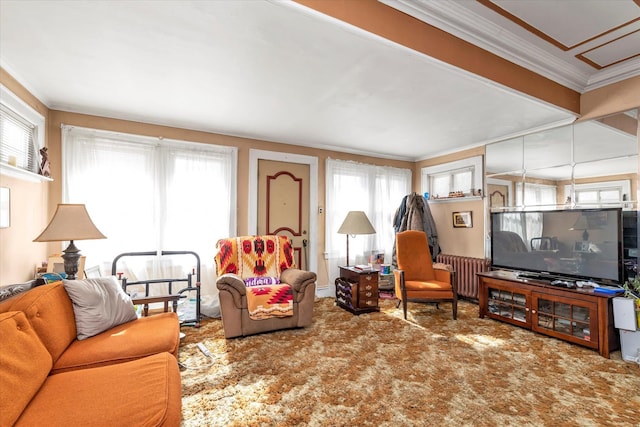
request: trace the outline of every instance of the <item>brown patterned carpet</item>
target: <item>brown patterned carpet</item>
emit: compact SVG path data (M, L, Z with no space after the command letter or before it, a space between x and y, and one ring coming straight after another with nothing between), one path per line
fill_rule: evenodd
M478 318L478 305L460 301L458 321L451 320L450 304L441 304L439 311L433 305L409 304L409 321L402 320L401 309L395 309L395 301L381 300L381 312L355 316L335 306L333 299L323 298L315 302L313 324L308 328L275 332L225 341L220 319L207 320L200 329L182 328L185 334L179 359L190 368L182 372L183 404L183 426L548 426L640 426L640 368L637 364L623 361L618 350L607 360L596 352L493 320ZM211 352L214 360L209 361L197 350L196 343L202 341Z

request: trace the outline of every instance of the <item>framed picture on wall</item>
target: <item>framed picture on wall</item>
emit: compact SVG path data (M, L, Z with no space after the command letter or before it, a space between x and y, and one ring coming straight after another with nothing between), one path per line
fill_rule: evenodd
M463 211L461 212L453 212L452 217L453 215L453 228L472 228L473 224L472 223L472 215L471 211Z
M52 255L48 257L47 271L46 269L46 273L64 273L64 259L59 255ZM76 274L76 279L84 279L84 269L86 257L82 255L79 260L78 268L78 272Z
M10 225L10 189L7 187L0 187L0 228L8 228Z

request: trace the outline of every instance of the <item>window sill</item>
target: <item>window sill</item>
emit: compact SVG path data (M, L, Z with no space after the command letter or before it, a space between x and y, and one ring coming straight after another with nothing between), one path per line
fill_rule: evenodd
M0 174L3 175L12 177L27 181L34 182L38 182L53 181L53 179L48 177L43 176L32 172L27 171L21 168L15 167L4 163L0 163Z
M462 197L451 197L435 198L431 198L427 201L430 203L439 203L460 202L465 201L482 200L483 196L464 196Z

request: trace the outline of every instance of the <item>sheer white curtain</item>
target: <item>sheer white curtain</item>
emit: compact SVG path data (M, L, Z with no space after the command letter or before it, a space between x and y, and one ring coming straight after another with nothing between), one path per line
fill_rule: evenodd
M63 126L63 202L68 203L84 203L95 224L108 238L103 240L76 242L86 257L86 267L99 265L103 274L110 274L113 259L121 253L147 251L192 251L200 255L202 294L216 295L213 258L216 240L236 234L236 182L237 152L235 148L168 140L68 126ZM196 267L195 256L177 256L173 257L126 257L118 262L118 271L124 270L131 281L152 278L182 278Z
M325 250L328 260L328 277L338 277L338 265L346 265L346 236L337 232L348 212L354 210L363 210L376 230L376 234L349 237L350 265L367 263L372 250L385 252L385 262L390 264L394 238L393 217L404 196L411 191L411 170L371 165L356 162L327 159L326 166L326 221Z
M523 198L522 183L516 183L516 203L520 206L543 206L554 207L557 203L556 197L557 187L550 185L525 183L524 188L524 203ZM517 230L511 230L519 233L524 239L525 243L530 246L530 238L541 236L543 233L542 213L535 215L526 215L527 221L520 222Z
M557 187L552 185L537 184L525 183L524 188L524 202L523 199L522 183L516 183L516 202L517 206L544 206L555 207L557 204L556 195L557 191Z

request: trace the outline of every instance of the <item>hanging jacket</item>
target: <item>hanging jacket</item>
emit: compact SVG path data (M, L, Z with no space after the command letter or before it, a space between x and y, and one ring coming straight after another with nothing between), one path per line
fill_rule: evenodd
M401 231L412 230L424 231L427 237L433 260L435 260L440 251L436 226L427 201L422 195L413 192L404 197L394 216L394 228L396 233ZM395 241L394 243L392 262L397 267Z

